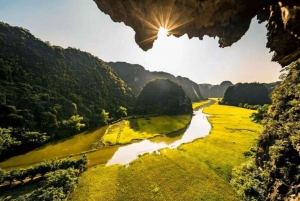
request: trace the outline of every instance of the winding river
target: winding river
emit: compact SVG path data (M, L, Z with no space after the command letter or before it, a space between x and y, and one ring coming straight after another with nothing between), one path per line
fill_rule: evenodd
M211 129L211 126L207 119L207 115L203 113L203 108L211 105L216 101L212 100L210 102L202 106L196 111L195 110L191 121L187 128L167 135L141 141L126 145L106 146L88 154L91 166L99 164L113 165L114 164L128 164L143 154L148 153L158 152L158 150L165 148L176 148L182 144L190 142L198 138L204 137L208 135ZM80 158L83 153L76 155L76 154L85 150L89 150L91 142L98 140L102 137L105 132L106 126L96 131L89 133L80 134L56 143L54 142L48 144L40 148L27 153L23 155L16 156L0 163L0 167L4 169L9 169L28 166L42 161L51 159L55 157L62 158L75 154L75 159L76 158Z
M214 101L209 102L211 103L206 104L201 107L196 111L195 111L189 126L185 129L181 131L173 133L163 137L157 137L152 139L148 139L135 143L125 146L119 147L110 160L105 165L122 164L128 164L139 156L143 154L148 153L158 152L159 149L168 148L176 148L182 144L190 142L198 138L204 137L208 135L211 129L211 126L207 119L207 115L203 113L203 109L208 106L214 103Z

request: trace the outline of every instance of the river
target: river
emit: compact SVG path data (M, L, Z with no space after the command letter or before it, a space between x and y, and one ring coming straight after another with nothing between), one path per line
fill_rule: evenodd
M111 165L116 164L127 164L139 157L139 155L156 152L160 149L167 148L176 148L182 144L190 142L198 138L204 137L208 135L211 129L211 126L207 119L207 115L203 113L203 108L213 104L216 101L212 100L210 102L200 107L194 114L190 123L186 129L169 134L165 136L161 136L137 142L127 145L106 146L88 154L90 162L90 166L101 164ZM26 167L44 160L48 160L56 157L61 158L75 154L74 158L79 158L83 154L75 155L78 153L84 151L89 150L92 143L100 139L105 132L106 127L102 128L90 133L79 134L67 139L57 142L52 142L42 147L22 155L16 156L0 163L0 167L4 169L11 169L15 168Z
M196 139L204 137L208 135L211 129L211 126L207 119L207 115L203 113L203 109L208 106L214 103L214 101L209 102L211 103L206 104L201 107L196 111L195 110L191 121L188 127L181 131L173 133L163 137L157 137L152 139L148 139L135 143L130 144L125 146L119 147L112 157L105 165L122 164L127 164L136 159L140 155L147 153L151 153L156 152L157 154L159 149L168 148L176 148L182 144L190 142Z

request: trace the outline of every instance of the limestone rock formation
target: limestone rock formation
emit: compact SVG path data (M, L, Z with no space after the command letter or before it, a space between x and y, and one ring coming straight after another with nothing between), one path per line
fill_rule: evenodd
M269 96L269 92L267 88L262 84L258 83L238 83L238 84L228 87L228 88L224 94L224 96L222 100L223 104L237 106L246 104L246 103L250 105L259 105L270 104L271 102Z
M281 1L271 0L220 0L216 1L200 0L145 0L141 1L133 0L94 0L100 10L109 15L114 22L123 22L128 26L132 27L136 33L135 38L137 44L145 51L152 48L153 44L156 39L159 28L163 27L169 31L169 33L177 37L187 34L189 38L196 37L202 39L204 35L219 38L220 47L230 46L241 38L247 31L250 25L251 19L257 15L260 22L267 21L268 37L267 47L271 50L275 52L272 60L278 62L283 66L287 65L298 58L300 54L300 1L296 0L285 0Z
M184 90L187 95L191 100L191 101L195 102L203 100L203 98L201 94L197 84L189 79L184 77L179 76L175 77L174 75L164 72L151 72L145 69L144 67L137 64L131 64L123 62L110 62L108 63L107 63L126 84L128 86L131 88L134 95L138 96L145 84L152 80L161 78L165 79L169 79L174 82L182 86Z
M192 105L191 101L185 93L182 87L176 83L168 79L155 79L146 84L143 88L137 99L135 106L135 114L156 114L169 115L186 114L190 114L193 112Z
M228 87L234 85L229 81L224 81L219 85L202 84L198 84L199 89L201 93L204 98L222 98L224 94Z
M213 86L210 84L205 83L203 84L198 84L198 86L202 96L205 98L209 98L210 90L210 88Z

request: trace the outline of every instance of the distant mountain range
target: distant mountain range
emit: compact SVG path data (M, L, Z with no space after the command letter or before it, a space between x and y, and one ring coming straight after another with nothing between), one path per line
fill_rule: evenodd
M140 93L145 84L152 80L162 78L169 79L178 84L182 86L184 90L187 95L193 102L200 101L204 99L201 94L198 84L185 77L177 76L176 78L174 75L164 72L151 72L147 70L142 66L137 64L131 64L123 62L108 62L107 64L116 72L117 76L121 78L132 90L133 93L136 97Z
M223 81L220 85L202 84L198 84L199 89L201 93L204 98L210 98L215 97L219 98L223 97L223 96L225 92L228 87L234 85L229 81Z
M213 85L205 83L206 84L198 84L201 95L205 98L221 98L223 97L225 92L228 88L228 87L233 86L232 82L228 81L224 81L219 85ZM276 81L278 82L266 83L259 83L265 86L268 90L269 95L273 90L275 87L275 86L280 84L280 81Z

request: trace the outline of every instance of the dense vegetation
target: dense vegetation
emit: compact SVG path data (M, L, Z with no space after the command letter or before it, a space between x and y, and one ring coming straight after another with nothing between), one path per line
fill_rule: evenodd
M35 38L29 31L19 27L13 27L7 24L0 22L0 29L0 131L0 156L2 160L12 155L20 153L38 146L44 143L51 138L59 138L75 134L82 128L87 128L105 124L111 118L118 118L124 114L124 108L129 107L132 101L131 91L120 78L118 78L112 69L101 60L88 53L72 48L64 49L58 46L52 46L47 42L43 42L39 39Z
M77 183L79 174L84 170L87 163L87 158L88 157L84 156L80 159L76 160L71 158L61 159L59 160L55 159L50 161L46 161L24 169L15 169L8 171L4 171L0 169L0 191L6 190L0 197L1 200L24 200L28 201L43 200L62 200L66 199L69 194L74 191ZM33 185L35 188L29 188L24 190L16 189L17 187L25 189L28 185ZM38 185L35 184L39 181Z
M289 73L281 78L285 78L278 87L276 87L271 96L272 102L267 115L264 120L264 129L259 139L256 157L250 160L242 166L236 169L235 173L234 184L237 189L237 191L244 200L260 200L264 199L281 200L288 197L292 198L297 196L295 194L300 183L299 178L300 173L299 168L300 163L299 159L300 127L300 101L299 97L300 89L300 59L286 68Z
M227 89L221 102L221 104L231 105L236 106L240 106L245 104L254 105L259 105L270 104L271 102L269 95L268 89L262 84L256 83L238 83L238 84L231 86Z
M267 117L267 113L270 105L268 104L264 104L263 106L259 106L257 109L257 112L253 113L250 117L252 120L253 121L257 123L262 123L263 120L266 115Z
M192 104L190 100L185 93L182 87L174 82L168 79L156 79L146 84L140 93L137 99L135 106L135 114L155 114L170 115L185 114L192 113L193 109L192 108Z
M130 64L123 62L118 62L114 63L109 61L108 65L111 66L119 77L124 80L125 83L132 89L133 93L137 96L140 92L144 86L145 84L154 79L169 79L174 82L182 86L184 90L187 95L191 100L191 101L196 102L203 100L203 98L201 94L197 84L189 79L184 77L178 76L176 77L171 74L164 72L151 72L147 70L143 67L139 65L135 64Z

